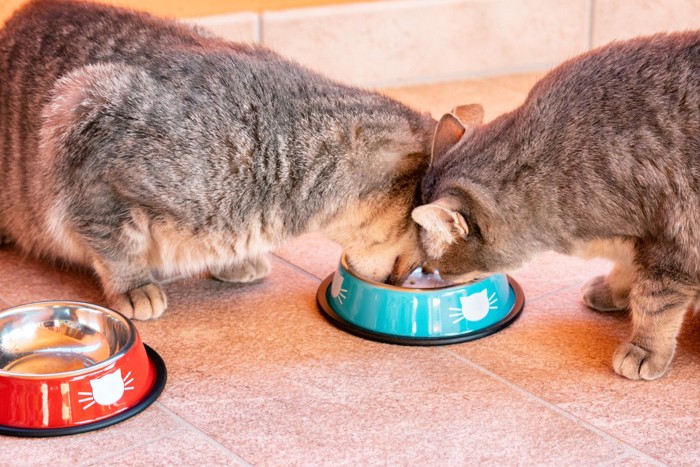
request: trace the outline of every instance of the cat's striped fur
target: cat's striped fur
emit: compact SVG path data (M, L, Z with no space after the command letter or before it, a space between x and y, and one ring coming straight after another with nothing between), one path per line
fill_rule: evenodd
M225 281L252 281L268 272L266 253L288 239L310 231L322 231L343 245L355 270L376 280L398 281L420 261L416 229L410 218L420 175L426 166L434 121L384 96L333 82L263 48L226 42L176 22L112 7L67 0L35 0L16 13L0 33L0 234L30 253L92 267L101 279L109 303L126 314L139 318L157 317L166 307L166 298L153 275L168 276L206 271Z

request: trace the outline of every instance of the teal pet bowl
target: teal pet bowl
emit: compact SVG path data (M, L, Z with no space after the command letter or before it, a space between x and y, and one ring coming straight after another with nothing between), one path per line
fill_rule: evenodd
M495 274L481 280L471 283L429 288L397 287L364 279L349 270L344 254L336 271L323 282L317 291L317 300L320 310L331 323L348 332L365 338L388 343L411 345L441 345L463 342L487 336L507 327L518 317L524 306L524 297L521 287L511 278L503 274ZM412 277L421 275L417 270Z

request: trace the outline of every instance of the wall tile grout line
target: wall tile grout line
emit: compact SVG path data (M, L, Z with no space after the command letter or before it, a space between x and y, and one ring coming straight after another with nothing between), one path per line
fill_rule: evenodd
M264 35L264 30L263 13L256 13L255 36L255 44L259 45L263 45Z
M599 428L587 421L582 419L559 407L499 375L473 362L467 358L445 347L441 347L440 350L453 357L475 370L497 381L533 401L586 429L607 440L620 445L624 447L628 455L635 455L654 465L661 466L667 465L656 459L628 443Z
M586 27L586 39L587 43L585 45L585 50L591 50L593 46L593 36L595 24L594 25L595 11L595 4L596 0L589 0L588 5L588 15Z
M194 433L201 437L210 445L240 465L248 467L253 465L213 438L194 424L183 418L163 403L158 400L155 404L168 415L177 423L181 425L183 429Z

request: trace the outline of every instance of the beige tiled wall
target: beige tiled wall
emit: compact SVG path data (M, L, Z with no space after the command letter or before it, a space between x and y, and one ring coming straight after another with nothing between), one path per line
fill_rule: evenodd
M251 12L226 15L218 15L192 19L187 21L205 28L214 34L228 39L229 40L240 42L255 43L260 42L261 38L260 33L260 24L259 15Z
M193 19L217 34L238 41L261 43L301 63L342 81L359 85L387 87L410 83L425 83L548 69L552 66L587 49L612 41L650 33L700 27L700 0L418 0L389 0L358 4L344 4L327 7L228 15Z
M605 44L616 39L625 39L640 35L646 35L664 31L673 31L700 28L700 0L593 0L593 12L592 45L597 46Z

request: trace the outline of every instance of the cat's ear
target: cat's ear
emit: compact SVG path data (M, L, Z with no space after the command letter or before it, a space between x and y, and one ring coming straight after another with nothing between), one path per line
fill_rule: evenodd
M469 104L455 107L452 112L465 128L479 126L483 124L484 116L484 108L479 104Z
M449 198L442 198L431 203L414 208L412 212L412 217L415 222L423 227L427 234L431 250L429 254L434 257L439 257L449 244L453 243L459 238L468 236L469 228L462 214L455 210L457 202Z
M452 114L446 114L438 121L433 138L431 153L431 162L440 158L459 142L466 130L458 118Z
M483 123L484 115L483 107L479 104L469 104L455 107L452 112L443 116L438 123L434 132L431 155L431 162L440 158L461 140L465 134L471 133L475 128Z

